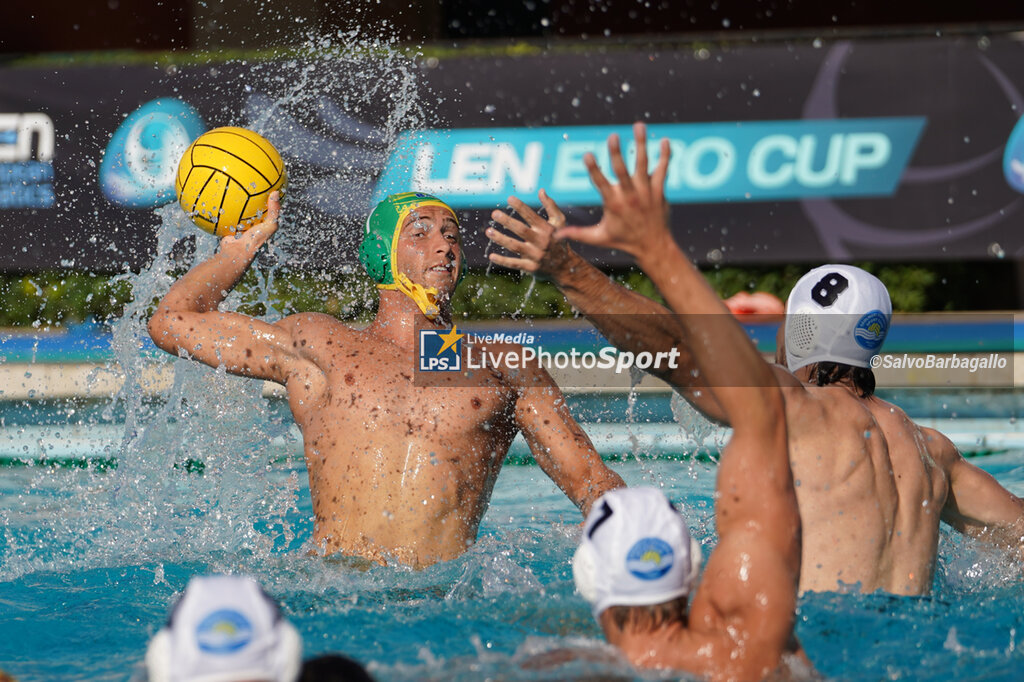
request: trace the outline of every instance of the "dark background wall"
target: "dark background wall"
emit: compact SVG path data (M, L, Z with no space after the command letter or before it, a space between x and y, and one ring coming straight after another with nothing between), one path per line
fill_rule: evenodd
M478 0L437 0L428 3L397 0L338 2L334 0L264 0L260 2L221 2L211 0L6 0L0 28L0 54L122 49L139 50L246 48L297 43L311 30L331 31L389 25L405 42L515 38L571 39L678 34L722 34L736 38L748 32L816 32L826 36L837 32L862 31L878 34L922 33L938 31L1002 31L1024 26L1024 3L1019 0L991 0L976 3L927 0L842 0L838 2L767 0L525 0L486 2Z

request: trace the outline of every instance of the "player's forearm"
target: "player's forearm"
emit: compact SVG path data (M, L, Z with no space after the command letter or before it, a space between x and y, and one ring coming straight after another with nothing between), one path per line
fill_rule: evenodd
M571 250L564 265L552 274L552 280L570 303L585 315L608 314L638 314L669 313L667 309L653 301L614 282L599 269Z
M240 240L226 237L215 255L195 266L175 282L159 304L158 312L207 312L215 310L242 277L254 259L259 247L250 248Z
M614 489L625 487L625 483L619 475L602 463L600 467L596 467L587 478L586 484L574 502L581 511L584 517L588 515L594 502L607 492Z
M566 265L553 275L553 281L571 305L585 315L603 336L618 349L635 353L644 352L666 352L679 346L681 335L675 319L670 310L652 300L613 281L597 268L573 252ZM690 361L689 353L680 347L682 369L689 369ZM652 373L667 379L672 370L651 369ZM643 324L637 324L639 315L644 315Z
M1005 495L1007 499L1003 501L1004 511L1004 518L984 528L984 530L976 536L998 546L1015 552L1018 558L1024 558L1024 502L1020 499L1007 492Z
M638 258L638 262L661 292L673 313L684 338L684 346L689 349L704 381L709 387L725 414L726 420L735 426L739 415L745 424L768 424L779 418L774 404L782 402L771 369L764 361L742 327L738 324L695 266L689 261L666 231L658 243L652 244ZM761 400L751 400L750 391L764 392Z

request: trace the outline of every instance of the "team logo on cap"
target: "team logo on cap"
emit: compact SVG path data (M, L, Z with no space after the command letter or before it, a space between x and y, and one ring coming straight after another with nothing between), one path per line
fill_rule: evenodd
M884 340L887 333L888 322L885 314L878 310L874 310L862 316L854 329L854 337L858 345L867 350L873 351L878 349Z
M201 651L217 655L224 655L233 653L246 646L253 638L253 627L247 618L239 612L229 609L222 609L212 613L202 620L196 628L196 639L198 647Z
M642 538L632 546L626 557L626 568L632 575L643 580L655 580L663 576L672 568L674 561L674 554L670 545L661 538Z

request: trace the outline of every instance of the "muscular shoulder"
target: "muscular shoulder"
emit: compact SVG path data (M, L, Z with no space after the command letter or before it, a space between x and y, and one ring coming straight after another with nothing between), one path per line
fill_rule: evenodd
M916 438L921 435L922 429L914 422L909 417L903 409L894 404L873 396L861 401L869 410L888 437L911 436Z
M916 453L923 446L932 459L944 469L948 469L951 464L960 457L958 450L949 438L935 429L921 426L912 420L901 407L875 397L865 401L885 435L890 451L902 445L911 446Z
M837 398L843 398L837 394L833 396L826 392L820 387L805 384L786 368L778 364L772 364L773 374L781 390L784 400L788 421L792 422L795 416L807 416L808 412L813 412L817 416L830 411L830 404Z
M957 461L961 459L960 452L951 440L946 436L937 430L932 428L918 426L919 433L931 457L948 471L951 466Z
M741 529L722 539L710 557L703 579L694 597L690 617L691 627L697 632L710 637L726 635L733 631L746 632L748 637L744 647L756 652L759 662L747 661L757 667L766 666L768 671L776 667L782 654L789 648L792 640L793 615L796 605L799 562L798 522L794 521L789 536L782 544L765 540L763 530L752 528Z

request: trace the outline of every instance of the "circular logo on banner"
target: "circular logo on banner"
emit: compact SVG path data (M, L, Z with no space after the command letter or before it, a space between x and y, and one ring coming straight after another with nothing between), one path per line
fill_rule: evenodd
M214 612L203 619L196 627L196 639L198 647L201 651L217 655L223 655L233 653L246 646L253 638L253 627L245 616L238 612L230 609L223 609Z
M150 208L162 205L175 199L174 185L177 168L181 157L192 141L205 131L205 124L195 109L183 101L172 98L163 98L148 102L129 115L116 130L107 146L100 165L99 180L102 192L111 202L134 208Z
M878 310L874 310L862 316L854 329L854 336L858 345L867 350L876 351L883 342L887 332L887 320L885 314Z
M1020 118L1016 124L1009 138L1004 151L1003 160L1003 169L1004 175L1009 185L1018 192L1024 193L1024 118Z
M663 576L672 568L674 561L673 551L670 545L662 539L650 537L641 539L631 547L626 557L626 568L632 575L643 580L655 580Z

